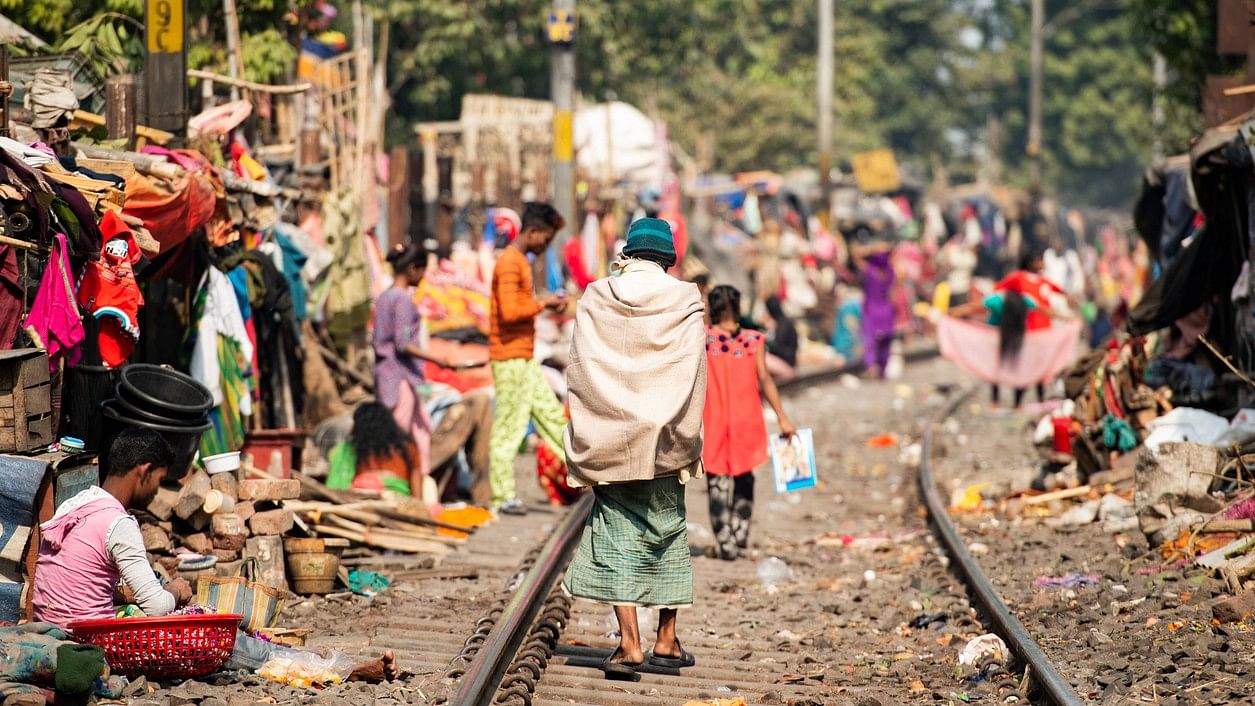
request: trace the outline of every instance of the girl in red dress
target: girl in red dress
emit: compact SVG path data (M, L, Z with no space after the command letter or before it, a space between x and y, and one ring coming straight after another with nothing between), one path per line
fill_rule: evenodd
M760 400L765 398L777 415L781 434L791 436L796 430L783 409L776 386L767 369L764 334L740 327L740 293L732 286L722 285L712 289L708 296L709 325L707 331L708 382L704 415L704 440L703 461L707 475L710 513L719 558L732 561L747 549L753 503L754 469L768 460L767 431Z

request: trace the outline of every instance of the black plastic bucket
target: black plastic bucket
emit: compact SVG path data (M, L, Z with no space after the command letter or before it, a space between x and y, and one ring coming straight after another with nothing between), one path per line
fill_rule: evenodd
M147 364L131 364L121 368L118 375L117 396L127 402L130 408L141 410L156 417L193 423L204 418L213 405L213 397L208 389L192 377L171 368Z
M108 400L101 405L104 432L101 451L101 463L103 468L108 469L108 447L116 436L125 428L141 428L154 430L161 434L171 446L175 454L175 462L168 472L167 479L176 480L185 475L194 457L202 434L212 428L212 423L204 421L197 426L178 426L153 422L131 415L117 405L114 400Z
M161 414L164 410L151 407L144 407L136 404L122 392L120 382L115 388L112 403L121 415L135 419L140 419L155 424L189 428L202 426L207 420L207 414L203 413L193 419Z

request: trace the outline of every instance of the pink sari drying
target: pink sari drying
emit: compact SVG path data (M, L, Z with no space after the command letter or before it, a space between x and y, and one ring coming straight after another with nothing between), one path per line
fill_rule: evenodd
M1028 331L1018 359L1012 363L1003 363L999 357L999 328L987 324L945 317L938 321L937 334L941 355L981 380L992 384L1023 388L1051 380L1068 368L1076 358L1078 341L1083 326L1080 320L1056 322L1048 328Z

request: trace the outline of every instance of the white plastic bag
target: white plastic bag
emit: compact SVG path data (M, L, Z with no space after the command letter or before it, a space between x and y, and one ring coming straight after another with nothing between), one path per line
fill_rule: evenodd
M314 685L342 683L351 675L356 662L343 652L333 651L325 658L316 653L298 650L285 650L277 653L258 670L258 675L269 680L299 688L306 688Z

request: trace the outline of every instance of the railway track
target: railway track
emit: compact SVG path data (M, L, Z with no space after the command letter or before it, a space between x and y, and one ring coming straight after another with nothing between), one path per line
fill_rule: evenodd
M772 595L740 597L754 606L736 605L721 593L730 586L756 583L756 562L694 561L698 605L681 613L680 627L687 648L698 656L698 665L683 671L645 668L636 683L606 681L598 667L617 642L608 607L572 602L560 589L561 575L574 550L592 503L588 496L546 526L548 533L516 569L498 573L507 590L491 598L444 670L450 693L438 700L459 706L588 704L608 706L671 703L741 696L749 703L831 704L832 688L824 688L824 675L808 671L817 662L794 647L752 632L757 622L773 620ZM967 396L960 392L939 408L922 429L923 458L916 482L937 542L950 557L950 571L959 577L980 609L966 620L983 633L978 621L1004 638L1016 658L1014 665L983 664L981 679L995 685L999 703L1041 702L1069 706L1082 702L1002 601L959 538L933 481L930 460L934 423L950 414ZM423 664L431 667L453 648L454 622L466 627L471 617L462 613L458 620L428 621L419 626L395 625L383 636L414 643L438 637L441 650L426 649ZM799 512L774 515L772 531L779 535L815 533L815 515ZM705 523L704 507L689 501L690 523ZM805 380L788 386L792 394L815 388ZM513 548L499 553L501 559L520 556L517 536ZM477 537L482 546L500 548L500 539ZM943 564L933 564L933 574L944 574ZM955 616L967 603L959 597ZM415 636L415 626L426 631Z

